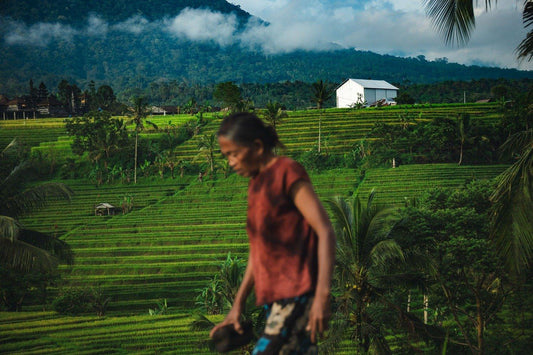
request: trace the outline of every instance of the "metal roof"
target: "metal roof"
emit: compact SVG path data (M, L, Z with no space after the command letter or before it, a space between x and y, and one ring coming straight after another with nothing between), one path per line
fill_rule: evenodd
M349 80L354 82L364 87L364 88L379 89L395 90L399 90L398 88L383 80L378 80L356 79L350 79L352 78L348 79L339 86L341 86Z

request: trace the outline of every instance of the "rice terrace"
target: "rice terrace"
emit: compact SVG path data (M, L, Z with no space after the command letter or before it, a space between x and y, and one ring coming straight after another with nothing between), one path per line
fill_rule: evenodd
M129 144L114 150L117 157L101 155L98 161L92 152L73 153L74 136L67 131L67 118L0 120L0 145L5 148L16 137L16 152L3 152L3 179L22 158L35 165L24 178L25 186L48 182L64 184L72 191L70 199L51 199L44 205L19 214L20 229L45 235L67 245L72 258L47 274L32 273L20 283L12 281L21 273L2 268L2 311L0 315L0 353L16 354L211 353L207 336L212 323L222 320L228 306L220 291L232 285L227 268L241 269L249 253L246 232L246 180L231 172L212 142L223 112L148 116L158 129L146 125L139 135L139 159L135 183L132 175L134 124L128 124ZM502 158L494 144L501 143L506 114L500 103L402 105L361 109L318 109L287 111L276 127L286 150L281 153L295 158L307 167L317 192L334 221L336 216L328 202L337 195L349 200L356 195L365 207L370 196L375 206L387 206L403 219L389 233L404 249L405 260L391 262L390 270L381 270L368 262L368 283L357 285L345 280L335 280L332 328L320 342L322 352L340 354L358 353L368 340L370 353L469 353L466 341L477 342L477 322L483 321L485 347L501 353L524 353L531 344L531 281L514 286L511 276L487 249L489 216L485 199L497 179L514 161ZM414 262L418 246L410 237L432 239L437 249ZM363 293L360 287L367 288L363 329L358 324L353 301ZM467 138L462 141L458 123L462 117L469 117ZM425 270L421 259L433 257L436 273ZM263 320L258 308L248 314L257 323ZM110 205L101 213L95 208L104 202ZM258 110L259 117L266 117L265 110ZM250 346L235 353L246 353Z

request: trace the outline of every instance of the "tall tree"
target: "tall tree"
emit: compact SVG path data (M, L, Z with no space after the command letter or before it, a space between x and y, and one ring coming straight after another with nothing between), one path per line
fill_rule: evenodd
M332 88L330 88L327 84L322 81L324 80L317 80L319 81L313 83L312 85L313 93L313 101L317 103L317 109L322 109L323 106L325 102L331 98L334 92Z
M98 89L96 93L97 102L100 109L106 110L110 108L112 104L116 101L116 98L112 88L108 85L103 85L98 88Z
M318 80L318 81L312 84L313 94L313 99L317 104L317 108L318 110L322 109L323 105L334 93L332 89L326 84L322 80ZM321 125L322 113L319 113L319 121L318 144L318 152L321 153Z
M379 285L380 275L384 275L392 263L403 260L403 253L399 245L391 237L391 231L398 220L394 209L374 204L375 193L371 192L365 204L356 195L350 200L340 197L331 198L328 203L331 208L333 223L337 239L337 247L335 275L336 287L342 290L338 299L339 311L348 327L352 329L354 338L364 351L368 351L371 343L381 349L388 349L385 339L381 333L379 325L373 323L366 309L380 297L376 291Z
M239 104L242 100L242 96L241 91L238 86L231 82L224 82L216 85L214 89L213 96L214 99L223 103L233 111L237 108Z
M475 27L475 21L474 0L424 0L427 15L430 17L435 27L443 36L446 43L464 45L469 41L472 32ZM516 50L518 58L524 58L530 61L533 56L533 29L531 29ZM523 15L523 22L526 29L532 28L533 20L533 2L530 0L524 0ZM485 4L486 10L490 10L492 6L498 0L485 0Z
M195 159L199 159L203 158L207 162L209 169L210 173L213 174L215 169L215 152L217 148L217 139L214 133L209 135L205 134L199 138L198 147L199 152Z
M128 139L125 122L122 119L112 118L110 113L105 111L93 111L82 117L76 117L66 120L66 129L69 135L74 137L72 145L72 149L75 154L82 155L86 152L90 153L88 156L97 166L100 160L104 160L104 167L107 172L109 160L112 154L127 145Z
M464 145L468 138L470 126L470 115L467 113L463 113L459 115L458 122L458 130L460 142L460 155L458 163L458 165L461 165L463 160L463 151Z
M276 129L278 124L283 120L281 119L288 117L287 113L284 111L281 104L277 102L274 103L269 101L266 106L266 109L263 114L264 119L270 124L271 124L274 129Z
M145 98L137 96L132 99L133 105L131 109L132 120L129 122L135 124L135 142L134 165L134 183L138 182L137 181L138 139L139 133L144 130L144 123L147 123L153 127L157 130L158 128L156 124L145 119L150 112L149 105Z

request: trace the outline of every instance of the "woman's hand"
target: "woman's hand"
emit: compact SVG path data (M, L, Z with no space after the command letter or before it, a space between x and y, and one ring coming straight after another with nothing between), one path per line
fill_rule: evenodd
M214 333L219 329L227 325L232 324L235 330L240 334L244 333L243 332L240 322L239 317L240 319L240 311L237 311L232 308L224 320L220 323L215 326L210 332L209 336L212 338Z
M309 318L306 330L310 332L310 337L312 343L316 344L317 340L317 335L321 335L324 331L328 329L329 320L331 316L330 305L330 296L314 297L309 314Z

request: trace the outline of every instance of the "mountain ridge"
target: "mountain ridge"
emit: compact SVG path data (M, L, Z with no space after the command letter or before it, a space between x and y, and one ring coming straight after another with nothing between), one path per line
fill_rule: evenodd
M532 78L533 72L513 69L494 68L447 63L446 58L428 62L424 56L404 58L351 49L338 49L327 51L295 51L288 53L268 55L257 49L245 46L233 40L250 19L261 21L238 7L223 0L209 1L176 0L130 0L100 1L96 5L79 0L66 0L18 1L8 0L0 10L0 49L3 53L0 68L0 94L15 95L27 92L27 84L31 78L35 83L42 81L49 87L55 87L63 78L83 88L91 81L101 84L110 84L118 92L132 88L145 87L155 81L176 80L189 83L206 84L228 81L239 83L273 83L287 81L313 82L320 79L339 83L349 77L386 80L398 84L423 83L505 78L510 79ZM206 17L217 24L215 30L209 27L212 23L202 22Z

